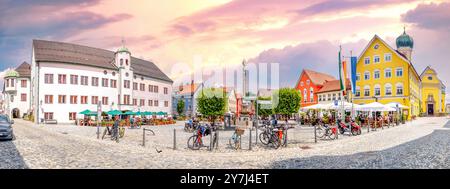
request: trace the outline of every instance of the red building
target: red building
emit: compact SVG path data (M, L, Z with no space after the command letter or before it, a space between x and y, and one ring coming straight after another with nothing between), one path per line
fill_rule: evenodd
M336 80L336 78L330 75L310 70L304 69L301 74L299 78L295 88L300 91L302 99L301 102L301 107L304 107L316 104L318 103L318 98L316 93L321 89L326 81Z

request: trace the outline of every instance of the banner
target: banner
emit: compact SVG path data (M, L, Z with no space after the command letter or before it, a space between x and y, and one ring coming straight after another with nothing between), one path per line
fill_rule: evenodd
M356 82L357 72L356 74L357 70L357 57L351 57L351 81L352 93L355 94L356 94Z

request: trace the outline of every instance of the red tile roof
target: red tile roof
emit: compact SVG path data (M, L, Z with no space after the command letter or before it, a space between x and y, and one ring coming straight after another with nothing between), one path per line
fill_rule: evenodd
M318 72L311 70L305 69L304 71L308 76L313 84L318 85L322 85L327 81L336 80L336 78L330 75L323 73Z
M340 80L332 80L324 83L323 86L317 93L322 93L335 91L339 91L340 89ZM351 84L349 79L346 79L346 88L347 90L351 90Z

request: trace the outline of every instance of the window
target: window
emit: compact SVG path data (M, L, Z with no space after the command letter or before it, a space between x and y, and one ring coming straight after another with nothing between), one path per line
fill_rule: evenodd
M66 95L59 95L58 98L58 103L61 104L66 104Z
M167 101L165 101L164 104L165 107L168 107L169 102Z
M318 95L318 101L321 102L322 100L322 95Z
M130 103L130 95L124 95L124 104L129 105Z
M153 85L150 85L148 86L149 92L153 92Z
M338 93L338 100L341 100L341 93Z
M120 66L123 66L123 59L120 59Z
M385 95L392 95L392 85L388 83L388 84L385 85Z
M140 91L145 91L145 84L140 84Z
M70 75L70 83L73 85L78 85L78 75Z
M97 77L92 77L92 86L99 86L99 78Z
M356 97L360 97L361 93L360 88L358 87L356 87L355 91L355 95Z
M58 77L58 83L61 84L66 84L66 75L64 74L59 74Z
M313 88L310 88L310 102L314 102L314 92Z
M145 106L145 99L141 99L140 102L140 106Z
M52 120L53 118L53 112L45 112L44 115L45 120Z
M375 70L374 73L374 77L375 79L379 79L380 77L380 71L379 70Z
M26 102L27 100L27 94L23 93L21 95L21 100L22 102Z
M384 53L384 58L385 62L391 62L392 60L392 55L389 53L385 54Z
M305 103L307 100L307 91L308 90L304 89L303 94L304 98L303 99Z
M396 94L399 95L403 95L403 84L400 83L396 85Z
M158 93L158 86L154 86L153 92L156 93Z
M364 64L366 65L370 64L370 57L365 57L364 60Z
M333 101L336 100L336 94L334 94L336 93L332 94L332 99Z
M364 79L366 80L370 80L370 72L366 71L364 74Z
M15 87L15 79L11 79L10 82L11 80L11 87Z
M98 104L98 96L92 96L91 99L91 104Z
M135 81L133 84L133 90L138 90L138 85Z
M381 89L379 85L375 85L374 90L375 96L380 96L381 94Z
M370 96L370 87L369 86L365 86L364 89L364 96L366 97Z
M356 81L360 81L361 77L361 75L362 74L358 73L356 75Z
M26 88L27 86L27 80L21 80L21 86L22 88Z
M432 76L428 76L428 80L433 80L433 77Z
M133 105L136 106L137 106L137 99L133 99Z
M76 114L78 113L74 112L69 112L69 120L76 120Z
M304 82L302 81L300 84L300 86L304 86Z
M153 101L152 100L148 100L148 106L153 106Z
M81 85L83 85L87 86L88 84L88 76L81 76L81 82L80 80Z
M110 85L111 88L117 88L117 80L115 80L111 79L110 82L111 82Z
M10 84L9 79L6 79L6 87L9 87Z
M109 104L108 99L108 97L102 97L102 105L108 105Z
M53 95L45 95L45 104L53 104Z
M308 85L310 85L310 80L307 80L306 83Z
M124 88L125 88L129 89L130 87L130 81L129 80L125 80L124 83Z
M127 67L129 63L128 64L128 59L125 59L125 60Z
M168 88L166 87L164 87L164 94L168 94Z
M374 58L374 63L379 63L380 61L380 57L377 55L375 55Z
M331 94L328 94L327 97L328 97L328 101L331 101Z
M102 78L102 87L108 87L109 81L107 78Z
M403 69L401 68L397 68L396 71L396 76L398 77L402 77L403 75Z
M70 98L70 104L77 104L78 102L77 98L78 96L71 95ZM83 96L81 98L83 103Z
M88 96L83 96L79 97L81 98L81 104L87 104L88 102Z
M48 84L53 84L53 74L45 74L45 83Z
M159 104L158 100L154 100L154 106L157 107L159 106Z
M390 68L386 68L388 69L385 69L385 77L387 78L391 78L392 77L392 73L390 72L392 72Z

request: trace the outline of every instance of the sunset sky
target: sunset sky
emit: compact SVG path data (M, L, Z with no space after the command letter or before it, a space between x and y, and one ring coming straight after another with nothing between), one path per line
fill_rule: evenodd
M192 65L195 56L201 56L205 65L211 62L221 65L239 65L244 58L253 62L273 62L280 63L281 78L280 85L293 87L302 69L307 68L329 73L336 76L337 54L340 44L346 56L352 51L354 55L358 55L373 36L377 34L395 48L394 39L401 34L404 26L415 42L413 53L413 63L420 74L428 64L437 69L440 77L450 90L450 1L374 0L243 0L170 0L165 1L145 0L122 1L116 0L61 0L57 1L45 0L40 1L24 0L0 0L0 64L1 76L6 69L14 67L25 61L31 62L31 39L42 39L69 42L112 50L116 50L124 39L133 56L154 61L165 73L178 82L184 77L171 72L172 66L177 63L184 63Z

